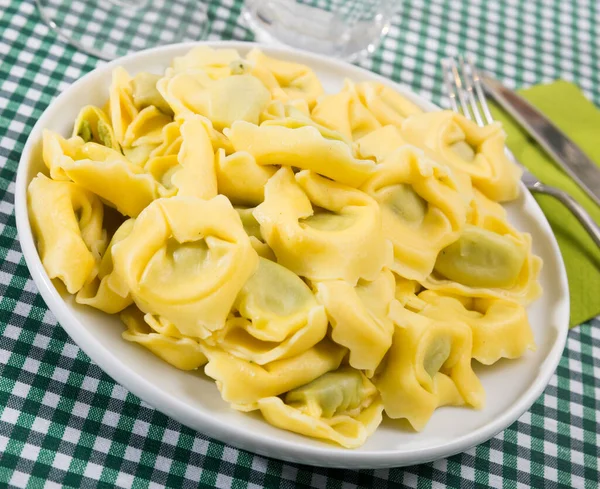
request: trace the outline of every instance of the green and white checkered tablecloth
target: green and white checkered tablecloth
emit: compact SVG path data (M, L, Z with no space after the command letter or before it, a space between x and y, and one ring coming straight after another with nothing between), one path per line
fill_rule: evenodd
M40 19L33 0L0 0L0 487L208 487L231 488L285 487L370 488L501 487L598 488L600 413L600 321L594 320L570 331L566 350L551 383L532 409L500 435L468 452L431 463L399 470L332 470L282 463L230 447L183 426L145 404L103 373L67 336L36 291L19 248L14 216L14 180L20 154L34 122L57 94L101 62L59 42ZM600 11L596 0L535 0L487 1L401 0L403 7L382 47L363 66L407 85L438 102L443 94L439 58L462 51L474 52L482 66L512 87L564 78L578 83L596 104L600 104ZM209 2L209 39L252 39L252 34L239 23L241 0L216 0Z

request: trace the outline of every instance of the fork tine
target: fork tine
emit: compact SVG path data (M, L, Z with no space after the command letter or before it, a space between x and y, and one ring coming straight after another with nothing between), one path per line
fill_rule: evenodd
M481 80L478 70L476 69L473 57L471 55L467 55L467 63L470 67L473 79L473 85L475 89L479 103L483 111L486 120L488 124L495 122L489 108L489 106L482 87Z
M484 126L485 124L482 117L481 112L473 94L474 84L473 65L467 61L466 64L463 56L459 56L458 60L462 77L464 89L466 93L466 96L470 104L470 107L476 121L479 126Z
M457 97L456 87L454 81L451 71L451 65L450 67L451 59L449 58L444 58L441 62L443 71L443 75L445 84L451 107L454 112L460 112L456 99Z
M472 120L472 118L464 91L463 84L454 59L451 59L450 63L449 63L457 93L460 104L464 115L467 119Z

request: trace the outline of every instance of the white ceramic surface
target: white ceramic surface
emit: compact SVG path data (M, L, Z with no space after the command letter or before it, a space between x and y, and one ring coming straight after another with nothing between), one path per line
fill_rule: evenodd
M41 155L42 129L47 127L68 136L79 109L86 104L103 105L108 95L112 69L119 64L131 72L164 70L174 56L182 55L196 44L192 43L167 46L137 53L101 66L75 83L54 100L40 118L31 133L22 154L16 181L16 219L21 247L33 279L44 299L62 326L79 346L107 373L132 392L159 410L188 426L231 445L264 455L295 462L322 466L354 468L380 468L415 464L449 456L484 442L514 422L538 398L549 381L562 355L568 330L569 308L566 274L558 247L549 225L534 199L523 187L520 198L507 206L511 222L519 229L532 234L534 252L544 259L541 280L545 293L528 310L538 349L517 360L501 361L491 367L475 367L487 393L487 406L481 411L464 408L445 407L438 410L421 433L413 433L405 423L387 419L360 449L348 450L271 427L256 414L245 414L232 410L221 399L213 381L202 374L180 371L163 362L148 351L121 338L123 327L118 318L74 303L60 283L51 281L43 268L34 244L26 209L26 187L37 172L44 170ZM379 80L392 86L426 110L435 110L436 106L399 86L372 73L342 62L311 54L292 51L286 48L261 46L266 53L307 64L314 68L328 92L340 90L345 77L358 81ZM236 48L243 54L256 45L236 42L212 42L207 44L215 47L224 46Z

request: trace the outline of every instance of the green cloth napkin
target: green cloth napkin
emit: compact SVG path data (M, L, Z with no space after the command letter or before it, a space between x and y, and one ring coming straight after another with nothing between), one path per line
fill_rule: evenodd
M572 327L600 314L600 250L574 216L557 200L547 195L533 194L544 212L556 236L566 266L569 284L571 313L570 323ZM561 80L545 85L539 85L517 92L539 109L579 146L596 164L600 166L600 110L586 98L576 85ZM544 183L565 190L584 206L596 222L600 224L600 208L587 195L539 146L506 112L494 105L492 112L495 118L503 123L508 136L507 144L519 161L523 164Z

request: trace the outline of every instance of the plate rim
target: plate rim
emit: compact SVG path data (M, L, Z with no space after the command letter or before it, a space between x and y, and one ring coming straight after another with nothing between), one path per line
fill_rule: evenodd
M419 447L404 453L393 450L366 452L354 451L326 444L311 446L273 438L256 433L240 431L203 413L199 413L186 404L172 397L130 369L119 369L118 357L96 342L95 336L84 327L77 327L79 321L72 316L67 306L45 271L34 243L27 208L26 180L30 155L40 140L45 121L54 105L69 97L71 91L85 84L101 71L111 70L134 59L151 53L180 52L199 46L238 48L244 50L256 47L268 53L315 61L332 65L346 72L358 73L392 87L426 110L439 110L438 106L414 92L410 88L365 69L333 58L285 47L238 41L200 41L166 45L137 52L98 66L70 85L50 102L32 129L22 151L17 172L15 195L15 216L19 243L31 276L42 297L60 325L80 348L105 372L135 395L158 410L202 434L248 451L290 462L340 468L384 468L405 466L428 462L460 453L488 440L505 429L529 409L544 391L557 367L565 347L569 328L569 295L565 266L555 237L548 222L536 201L521 182L521 190L524 194L526 207L533 206L537 214L535 218L550 238L550 244L560 272L558 282L565 293L556 309L563 314L564 327L559 327L557 336L547 357L541 361L537 378L516 403L499 416L478 428L447 443L432 447Z

